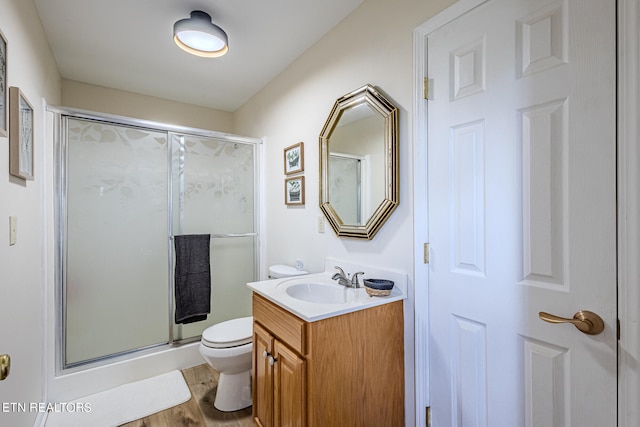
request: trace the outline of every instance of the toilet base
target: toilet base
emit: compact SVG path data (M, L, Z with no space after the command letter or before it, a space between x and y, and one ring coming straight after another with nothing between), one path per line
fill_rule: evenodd
M239 373L231 374L220 373L214 405L214 407L223 412L230 412L240 410L248 407L252 405L251 389L250 384L251 380L250 376L251 370L247 370Z

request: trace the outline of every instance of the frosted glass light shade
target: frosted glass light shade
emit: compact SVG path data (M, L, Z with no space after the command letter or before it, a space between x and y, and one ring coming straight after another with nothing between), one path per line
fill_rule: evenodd
M228 49L228 41L227 34L219 27L212 23L210 15L201 11L193 11L190 18L177 21L174 25L174 42L182 49L191 54L202 57L220 57L227 53Z

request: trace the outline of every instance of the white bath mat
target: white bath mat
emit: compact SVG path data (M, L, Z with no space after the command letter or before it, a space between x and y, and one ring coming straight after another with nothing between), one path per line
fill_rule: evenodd
M124 385L102 392L84 397L75 401L56 404L51 404L52 409L47 418L46 427L109 427L116 426L145 417L188 401L191 397L190 391L180 371L172 371L172 372L140 381Z

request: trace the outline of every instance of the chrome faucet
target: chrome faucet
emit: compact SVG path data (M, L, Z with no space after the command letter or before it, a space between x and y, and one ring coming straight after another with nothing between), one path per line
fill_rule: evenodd
M335 268L340 271L336 273L332 276L332 280L337 280L340 285L347 287L351 287L351 283L348 278L345 274L343 270L343 269L338 266L335 266Z
M344 273L343 269L338 266L334 266L339 271L332 276L332 280L337 280L340 285L351 288L359 288L360 286L358 280L358 275L364 274L364 272L358 272L353 275L350 280L348 276Z
M351 279L351 287L355 288L359 288L360 286L358 280L358 275L365 274L364 272L360 271L361 272L354 273Z

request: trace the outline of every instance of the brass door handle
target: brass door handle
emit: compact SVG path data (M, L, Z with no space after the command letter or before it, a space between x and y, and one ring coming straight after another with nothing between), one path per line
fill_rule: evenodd
M4 354L0 355L0 381L6 379L9 374L10 370L10 361L11 363L10 356L7 354Z
M551 323L571 323L583 333L591 335L599 335L604 329L604 322L600 316L590 311L582 310L575 313L572 319L565 318L544 312L539 312L539 318L544 321Z

